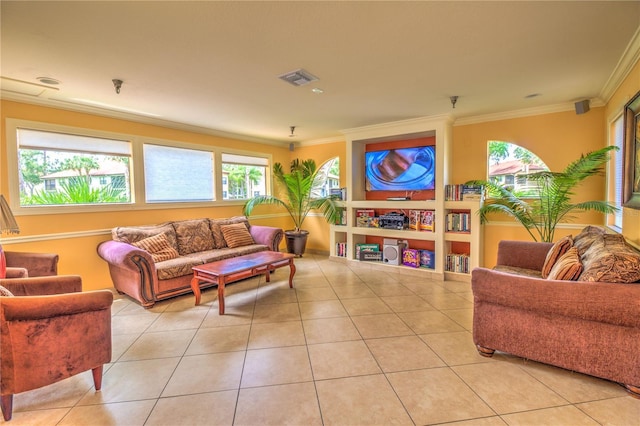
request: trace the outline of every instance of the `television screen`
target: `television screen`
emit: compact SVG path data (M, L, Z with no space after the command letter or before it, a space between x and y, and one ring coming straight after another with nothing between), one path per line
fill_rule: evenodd
M365 155L366 191L414 191L435 189L435 146L425 146L423 147L415 147L366 152Z

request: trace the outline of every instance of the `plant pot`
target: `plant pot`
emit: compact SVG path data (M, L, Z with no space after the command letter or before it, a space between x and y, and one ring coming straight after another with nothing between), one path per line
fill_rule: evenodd
M300 257L304 254L306 245L307 239L309 232L304 230L297 231L293 230L284 231L286 243L287 251L288 252Z

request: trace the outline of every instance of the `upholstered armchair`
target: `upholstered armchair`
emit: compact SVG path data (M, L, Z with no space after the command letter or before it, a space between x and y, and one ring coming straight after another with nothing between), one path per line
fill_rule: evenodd
M48 253L39 253L19 252L5 251L4 254L6 258L6 278L23 278L27 277L52 276L57 275L57 266L59 258L58 254Z
M112 342L111 337L111 309L113 294L107 290L81 292L82 284L80 276L51 276L0 280L0 285L13 294L0 297L0 405L5 421L12 418L13 395L48 385L91 369L96 391L101 389L103 365L111 361Z

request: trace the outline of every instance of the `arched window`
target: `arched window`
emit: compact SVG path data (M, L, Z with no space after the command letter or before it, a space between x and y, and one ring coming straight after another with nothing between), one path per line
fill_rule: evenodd
M531 182L527 179L527 174L534 173L540 171L548 171L549 169L541 159L529 150L513 143L501 141L488 141L488 180L500 185L506 186L520 196L525 197L531 193L535 183Z
M340 178L339 173L340 169L339 164L339 157L335 157L329 160L328 160L321 165L318 170L320 175L326 176L325 184L321 191L320 197L324 197L331 194L331 189L340 187Z

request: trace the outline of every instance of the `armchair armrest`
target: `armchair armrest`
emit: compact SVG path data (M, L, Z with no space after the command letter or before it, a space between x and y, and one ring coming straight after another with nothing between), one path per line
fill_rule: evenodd
M260 225L250 225L250 233L257 244L262 244L268 246L270 250L275 251L279 251L279 245L281 241L284 236L284 233L282 229L275 227L266 226Z
M16 296L50 295L66 293L77 293L82 291L82 284L81 277L76 275L59 275L61 276L36 277L9 279L0 280L0 284L9 290Z
M554 244L550 243L527 241L521 241L501 240L498 245L497 264L504 266L509 266L541 271L548 252Z
M7 267L15 267L27 269L29 277L48 276L57 275L57 266L59 258L58 254L48 253L13 252L9 251L5 251L6 261Z
M14 267L7 267L6 270L6 278L26 278L29 276L28 271L26 268Z

